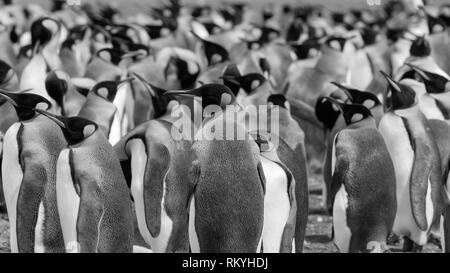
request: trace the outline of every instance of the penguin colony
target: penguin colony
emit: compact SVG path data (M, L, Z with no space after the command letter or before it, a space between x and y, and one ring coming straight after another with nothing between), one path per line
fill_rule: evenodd
M388 1L382 6L337 13L322 7L299 5L273 5L258 9L249 4L193 5L173 0L131 16L124 16L118 8L108 4L69 5L62 1L54 1L51 11L33 3L21 4L6 0L0 8L0 110L2 192L10 226L10 246L13 253L109 253L113 252L196 253L299 253L303 251L308 215L308 175L317 169L323 174L323 211L332 215L332 240L340 252L390 253L390 241L401 238L404 252L418 252L431 240L444 252L450 251L450 177L450 5L435 6L416 1ZM245 140L216 140L211 133L223 124L243 129L244 110L253 107L265 107L279 130L244 130ZM178 139L173 134L183 130L172 113L179 112L184 115L212 107L221 111L202 116L194 132L210 138ZM229 106L235 106L242 118L234 119ZM279 141L273 143L274 133Z

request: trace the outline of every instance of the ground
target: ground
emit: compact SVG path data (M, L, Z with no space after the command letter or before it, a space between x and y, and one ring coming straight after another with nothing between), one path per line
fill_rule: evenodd
M338 252L331 239L332 221L331 217L323 213L321 202L321 180L319 175L312 175L310 181L310 214L304 248L304 253L336 253ZM9 234L9 225L7 215L3 214L0 214L0 253L10 253ZM429 244L424 248L424 252L431 253L441 252L436 245ZM398 252L401 248L401 243L391 247L393 252Z

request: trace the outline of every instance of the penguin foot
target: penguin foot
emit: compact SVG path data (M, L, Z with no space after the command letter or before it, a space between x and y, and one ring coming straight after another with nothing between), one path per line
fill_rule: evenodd
M403 252L417 253L421 253L424 247L417 244L413 241L410 239L406 237L404 237L403 250Z
M387 244L390 245L396 245L400 243L400 237L396 234L393 232L391 232L388 236L387 240Z
M428 239L428 243L431 244L435 245L436 246L441 250L443 249L442 246L440 238L436 237L434 234L430 234Z

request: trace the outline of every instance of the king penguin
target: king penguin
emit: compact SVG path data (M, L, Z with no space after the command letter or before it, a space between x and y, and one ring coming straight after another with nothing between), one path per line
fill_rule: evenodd
M261 244L264 219L264 202L265 184L264 171L261 164L259 147L246 130L234 119L230 118L235 111L226 106L235 106L236 99L230 89L223 85L217 84L209 84L193 90L188 91L168 92L167 95L196 97L201 99L204 112L202 125L195 135L195 141L192 148L196 158L191 165L191 177L192 185L189 204L189 236L192 253L255 253L261 251ZM225 132L231 139L225 138ZM237 129L231 131L230 127Z
M429 129L428 122L420 110L414 90L406 85L397 82L384 73L389 85L389 89L386 96L392 109L381 119L379 130L385 141L394 164L396 175L397 191L397 213L393 228L394 233L405 236L404 251L419 250L425 245L434 224L440 220L442 209L442 196L443 190L442 171L438 148Z
M164 94L168 91L153 86L140 78L149 90L155 105L155 119L146 122L138 126L125 136L121 140L115 147L125 173L128 173L127 178L131 187L131 192L134 202L139 231L145 241L155 253L187 253L190 249L189 241L188 214L189 193L192 187L192 183L190 179L191 165L193 160L192 139L188 138L177 138L171 133L181 131L172 115L172 111L177 111L179 106L174 97ZM192 119L189 114L188 120Z
M36 114L32 109L44 106L47 110L50 106L50 102L42 97L32 94L17 94L0 92L15 108L19 119L6 133L4 141L4 152L2 166L2 173L3 185L10 223L10 245L13 253L53 252L60 253L65 250L56 201L56 167L57 157L67 144L57 126L41 116Z
M395 172L393 163L384 140L376 127L376 122L370 111L365 106L357 104L343 104L331 98L327 98L342 111L347 127L336 135L333 146L332 171L333 178L331 188L333 192L334 203L333 208L333 229L334 241L340 252L383 252L388 251L386 241L394 222L396 209L395 180Z
M41 114L49 119L59 126L68 144L60 154L56 166L56 188L57 204L66 251L74 253L129 253L133 251L133 227L132 208L129 190L124 176L120 168L120 163L111 145L95 123L91 121L77 117L71 118L60 117L41 110L36 110Z

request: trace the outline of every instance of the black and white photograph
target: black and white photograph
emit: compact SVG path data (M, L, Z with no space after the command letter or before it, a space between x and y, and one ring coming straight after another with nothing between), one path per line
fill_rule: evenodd
M446 0L212 0L0 0L0 253L88 254L93 253L146 255L181 254L187 259L172 260L177 268L210 270L241 268L267 270L274 267L269 254L283 253L295 260L296 254L351 253L357 254L450 253L450 2ZM197 255L230 255L212 259Z

